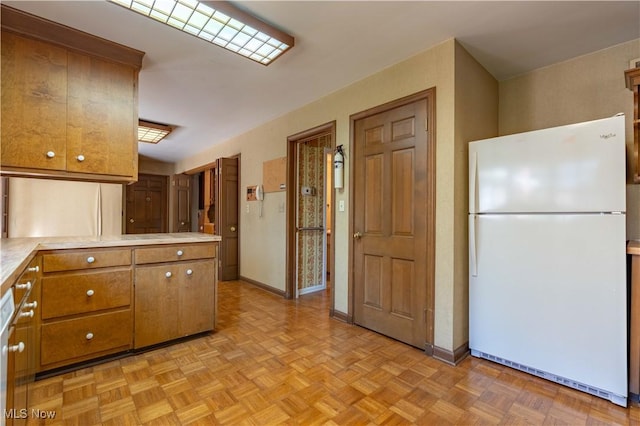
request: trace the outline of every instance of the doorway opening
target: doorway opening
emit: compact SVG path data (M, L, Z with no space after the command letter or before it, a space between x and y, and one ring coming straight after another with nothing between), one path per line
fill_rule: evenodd
M332 226L334 219L332 173L332 155L335 144L335 121L292 136L288 137L287 176L287 250L287 279L285 297L296 298L302 295L323 291L328 292L331 296L331 306L333 306L333 296L331 274L334 262Z

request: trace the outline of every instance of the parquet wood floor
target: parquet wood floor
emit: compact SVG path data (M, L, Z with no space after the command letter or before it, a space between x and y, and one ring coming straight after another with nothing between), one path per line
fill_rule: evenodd
M604 400L489 362L469 357L455 368L426 356L420 351L361 328L330 319L328 299L324 294L307 295L296 301L288 301L242 282L220 282L218 330L213 334L96 366L38 381L33 385L32 406L44 412L55 411L55 419L29 419L29 424L102 425L273 425L387 425L558 424L577 425L616 424L640 424L640 407L624 409Z

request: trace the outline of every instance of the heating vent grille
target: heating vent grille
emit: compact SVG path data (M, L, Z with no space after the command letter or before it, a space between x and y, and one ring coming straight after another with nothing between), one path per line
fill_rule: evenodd
M627 406L627 398L607 391L556 375L534 368L493 355L472 349L470 353L474 356L486 359L515 369L570 387L601 398L607 399L616 404L625 407Z

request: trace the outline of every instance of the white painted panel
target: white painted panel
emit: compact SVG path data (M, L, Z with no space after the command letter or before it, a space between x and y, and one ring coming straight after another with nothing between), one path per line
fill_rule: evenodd
M625 211L625 132L624 115L605 119L500 137L469 143L470 177L470 209L471 213L524 212L582 212Z
M477 276L470 276L470 348L533 367L622 395L627 394L627 368L625 216L588 214L566 215L539 215L471 215L470 220L476 222L470 228L475 234Z

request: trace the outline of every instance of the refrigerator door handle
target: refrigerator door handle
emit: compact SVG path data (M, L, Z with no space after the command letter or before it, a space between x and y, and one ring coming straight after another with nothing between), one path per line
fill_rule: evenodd
M470 262L470 272L471 276L477 276L477 258L476 235L476 227L477 215L469 215L469 240Z
M473 152L472 157L470 163L470 173L469 196L469 208L471 213L478 213L477 197L478 193L477 158L477 152Z

